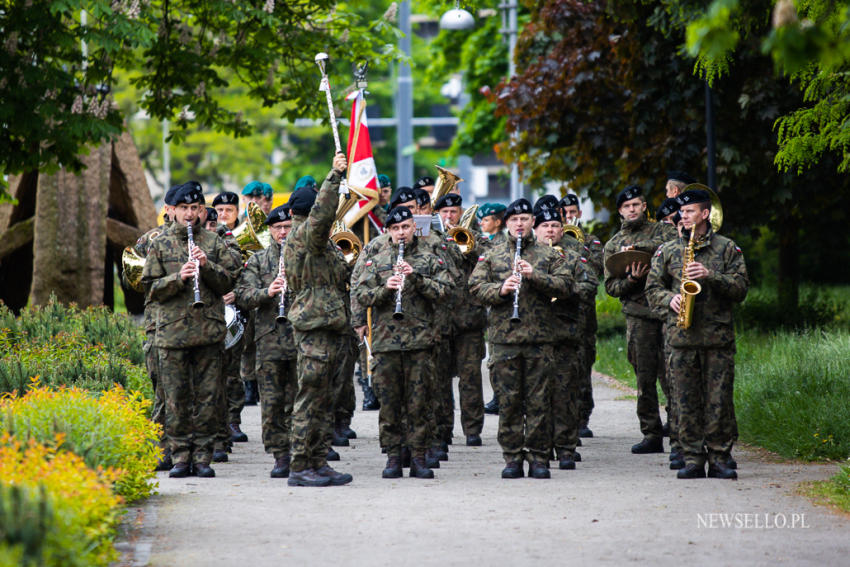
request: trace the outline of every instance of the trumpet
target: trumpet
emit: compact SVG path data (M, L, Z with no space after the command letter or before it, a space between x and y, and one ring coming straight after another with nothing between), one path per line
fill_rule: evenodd
M285 313L286 309L286 293L288 288L285 274L284 257L284 249L285 239L280 244L279 268L278 277L283 278L283 286L280 293L280 299L278 313L276 320L278 323L285 322L287 318Z
M517 235L516 248L513 270L513 275L519 279L517 286L514 291L513 312L510 321L513 322L520 322L520 319L518 311L519 303L519 297L522 280L522 274L519 265L521 258L521 249L522 231L518 231Z
M191 222L187 222L187 235L189 260L193 262L195 266L195 272L193 280L193 288L194 300L192 306L195 308L200 308L204 307L204 302L201 300L199 286L199 277L200 261L195 258L194 259L192 254L195 247Z
M330 238L340 249L344 258L348 264L353 266L357 259L361 251L363 246L362 242L357 235L347 229L345 225L340 219L334 222Z
M394 275L401 275L402 281L396 293L396 297L395 310L392 316L393 319L400 320L404 319L404 315L402 309L402 294L405 278L402 268L402 264L404 261L404 242L402 239L399 243L399 251L396 263L394 267Z

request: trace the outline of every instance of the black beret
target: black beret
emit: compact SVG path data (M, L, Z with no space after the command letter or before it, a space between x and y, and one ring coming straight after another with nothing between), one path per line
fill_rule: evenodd
M170 205L173 200L173 197L176 192L182 185L175 185L168 189L164 196L164 204Z
M415 181L414 187L418 188L422 188L427 186L431 186L435 185L434 179L428 176L424 176Z
M545 207L539 209L535 214L534 227L537 227L544 222L555 221L561 222L561 219L558 213L554 209Z
M425 206L429 204L431 198L429 193L423 189L418 188L414 188L413 191L417 205L420 207Z
M558 205L558 200L556 196L550 195L544 195L538 199L535 203L533 207L533 211L535 215L542 209L555 209Z
M559 205L561 207L575 206L580 207L579 199L576 195L572 194L567 194L560 200Z
M667 179L677 181L687 184L697 183L695 179L686 173L681 171L672 170L667 172Z
M413 189L409 187L403 186L398 188L395 195L391 201L390 205L392 209L400 203L405 203L416 200L416 196Z
M448 193L438 199L435 205L435 210L439 210L446 207L462 207L462 198L460 195L453 193Z
M390 210L385 221L385 226L388 227L394 224L402 222L408 219L412 219L413 215L408 207L404 206L398 206Z
M287 203L292 214L297 215L304 216L308 215L317 197L317 193L310 187L305 186L295 191L290 197Z
M166 204L175 206L181 203L191 204L200 202L203 197L203 193L200 184L195 181L190 181L171 189L166 196Z
M642 186L634 185L629 185L618 194L616 201L616 206L618 210L624 202L638 197L642 196L643 192Z
M679 210L679 205L676 198L667 198L662 202L661 206L657 209L655 217L656 217L656 220L660 220L674 213Z
M525 198L521 198L508 205L503 216L504 221L507 221L510 216L517 214L532 214L532 207L529 201Z
M206 205L206 199L204 194L203 191L201 193L199 202L204 205Z
M682 193L675 198L680 207L689 204L696 204L700 203L711 202L710 194L706 191L701 189L694 189Z
M227 191L219 193L214 199L213 202L213 206L222 205L235 205L238 207L239 202L239 198L236 193Z
M218 218L218 216L217 212L214 208L210 207L206 207L207 217L207 222L216 222Z
M273 209L269 213L265 222L266 225L271 225L280 222L291 220L290 208L288 204L284 204Z

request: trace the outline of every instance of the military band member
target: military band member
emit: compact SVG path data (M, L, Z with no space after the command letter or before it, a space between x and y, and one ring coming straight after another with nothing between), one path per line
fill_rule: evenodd
M213 207L216 211L218 216L218 222L229 230L233 230L239 223L239 199L235 192L221 192L213 199Z
M289 476L291 459L290 440L293 406L297 384L296 352L292 327L288 320L278 320L281 310L281 295L286 289L285 279L280 273L281 247L293 225L288 206L284 205L271 210L266 220L271 236L271 242L268 248L259 251L252 255L241 275L236 288L239 303L250 309L256 309L255 336L257 359L256 375L262 394L260 400L262 423L262 437L265 451L273 455L274 465L270 473L271 478L285 478ZM287 293L283 305L284 317L292 302L292 293Z
M498 203L485 203L479 209L476 214L482 232L488 240L501 239L504 235L504 223L502 217L506 207Z
M337 262L338 250L329 238L339 201L338 189L346 169L346 159L341 153L333 158L333 167L326 177L318 194L310 188L304 187L293 193L289 201L293 222L292 231L287 238L284 253L287 283L295 295L287 316L293 327L297 354L298 386L293 410L291 443L292 457L288 482L289 486L321 486L346 484L352 481L352 475L337 472L326 464L329 447L326 438L331 408L331 381L335 370L341 362L341 350L350 330L350 322L345 309L347 298L340 290L341 273Z
M240 358L240 374L243 384L244 395L242 405L247 406L257 405L259 400L258 383L255 377L256 355L254 336L254 315L252 311L244 312L245 320L243 334L243 344L239 350ZM232 225L223 223L228 229L233 230L239 222L244 222L247 216L248 204L252 202L260 207L265 214L269 213L273 195L271 185L258 181L252 181L245 185L242 191L243 211L241 216L237 217L237 222ZM241 439L244 434L234 432L234 440Z
M682 217L678 214L679 206L676 198L666 198L656 211L656 220L677 227Z
M411 447L410 477L433 478L433 472L427 467L425 456L430 440L428 409L430 379L433 372L432 347L434 339L433 316L436 308L451 286L440 259L422 247L422 242L415 234L415 225L410 208L399 206L389 211L387 225L390 238L373 257L366 261L352 292L358 303L373 308L373 374L381 405L379 416L380 444L387 449L388 460L382 475L385 479L402 477L401 453L403 441ZM399 245L404 242L404 255L400 258ZM404 417L407 423L406 432L402 426Z
M663 453L663 434L656 387L656 382L661 381L663 389L667 390L661 321L648 305L644 289L650 265L634 262L623 277L614 276L605 266L605 286L607 294L620 299L627 326L627 353L629 361L635 370L638 394L637 413L643 440L631 447L632 454ZM621 229L604 246L605 261L614 253L629 250L638 250L652 255L662 243L676 237L675 232L670 225L648 222L646 215L646 202L641 187L631 184L619 193L616 201L618 211L622 219Z
M243 219L247 212L248 203L252 202L259 206L262 211L267 215L269 214L273 200L273 190L270 184L257 181L252 181L245 186L242 191L244 207L243 214Z
M579 395L581 383L582 362L580 346L583 328L581 309L582 303L594 300L598 281L579 250L564 233L560 215L556 209L541 207L535 216L534 229L538 244L551 247L563 256L567 268L572 272L576 293L568 299L560 299L551 303L551 315L558 323L555 329L554 359L551 412L552 444L560 469L569 470L576 468L575 462L582 460L576 450L579 440Z
M696 179L695 179L686 173L681 171L669 171L667 174L667 180L665 186L666 198L676 198L688 184L696 183Z
M595 294L581 302L580 309L583 330L581 334L580 350L582 362L582 370L579 389L579 406L580 424L579 429L580 437L593 438L593 433L589 426L589 421L594 405L592 390L592 369L596 356L596 344L597 322L595 299ZM559 202L560 211L564 222L581 227L584 232L584 251L578 250L587 260L587 266L592 270L598 282L603 278L603 246L600 239L593 234L585 231L580 222L582 215L579 198L573 194L567 194ZM569 242L562 239L562 243Z
M217 212L214 208L210 207L206 207L206 217L204 223L204 229L211 231L216 231L218 223L218 216Z
M491 371L500 406L498 438L506 464L502 474L503 479L524 477L523 460L531 460L529 475L534 478L549 478L548 462L550 447L549 409L550 393L549 373L553 363L554 321L550 315L552 298L566 299L574 292L572 274L559 254L547 246L538 245L534 239L532 208L527 199L519 199L506 208L505 217L509 235L504 244L490 248L481 256L469 280L470 292L491 308L488 317L488 336L492 344ZM517 236L521 239L521 252L519 261L515 263ZM520 321L512 319L514 305Z
M423 176L416 180L413 186L414 189L422 189L426 191L430 196L434 190L435 184L434 179L429 176Z
M219 423L216 407L216 394L221 375L221 345L225 332L222 295L232 289L239 266L223 241L215 234L201 229L198 216L202 192L199 183L189 182L173 193L168 204L174 207L174 222L153 242L146 260L142 280L149 301L158 305L155 342L167 410L166 431L174 465L169 473L171 477L187 477L193 464L196 475L203 477L216 476L209 464L212 458L213 442ZM187 223L193 225L195 247L188 253ZM195 282L203 305L194 308L193 289Z
M704 190L692 190L678 196L684 229L682 236L663 245L654 256L647 284L647 293L654 307L667 309L670 349L669 368L677 396L679 414L677 428L686 466L677 472L678 479L704 478L706 460L708 464L708 477L736 480L738 474L728 464L735 434L734 402L733 398L735 341L733 306L745 299L749 284L745 262L740 248L731 240L713 232L709 220L711 206L710 195ZM684 329L676 325L683 301L680 291L682 277L700 283L701 289L694 301L690 327ZM691 232L694 231L693 261L683 266Z

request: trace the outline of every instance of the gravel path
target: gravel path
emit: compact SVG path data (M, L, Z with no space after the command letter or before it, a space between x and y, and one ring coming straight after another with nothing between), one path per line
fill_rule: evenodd
M215 464L217 479L170 479L158 472L159 493L128 513L129 535L119 544L124 554L121 565L258 567L327 562L333 565L527 565L538 562L591 564L608 563L794 565L845 565L850 563L850 519L812 504L794 492L799 482L829 478L836 471L834 466L777 462L759 452L737 449L739 481L679 480L667 466L668 454L633 456L628 447L639 439L634 399L600 375L594 379L596 406L590 425L597 437L585 441L577 471L552 470L551 480L501 480L503 461L496 441L497 417L486 416L483 447L464 447L458 420L449 459L431 480L379 478L385 461L377 442L377 412L356 412L353 427L360 437L348 448L339 448L343 460L333 467L355 475L351 486L324 488L289 488L285 480L268 478L274 460L261 449L258 407L248 407L243 413L243 428L251 441L237 445L229 463Z

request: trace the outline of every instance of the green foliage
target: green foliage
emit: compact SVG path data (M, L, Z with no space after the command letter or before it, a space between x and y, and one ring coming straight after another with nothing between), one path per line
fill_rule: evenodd
M813 483L806 491L809 496L814 497L817 502L824 503L835 506L845 512L850 512L850 465L844 465L839 467L838 473L830 479L826 481Z
M758 445L785 456L809 460L826 459L844 459L850 456L850 383L845 372L850 365L850 335L845 331L804 331L800 332L779 332L763 335L748 333L739 336L736 372L735 404L741 441Z
M25 567L43 564L43 553L45 544L51 531L55 529L55 515L43 485L36 491L23 486L0 484L0 565L20 566ZM17 562L11 563L13 559Z
M735 311L736 325L739 330L754 331L767 331L779 329L799 329L832 326L847 326L850 312L850 298L825 293L817 287L809 287L803 290L798 307L791 311L779 309L778 293L775 287L767 286L751 289L746 299Z
M729 53L733 51L737 45L740 38L739 32L731 26L734 14L740 6L738 0L718 0L713 2L705 14L687 27L686 34L686 45L690 55L699 57L697 65L703 72L710 83L719 75L729 71Z

